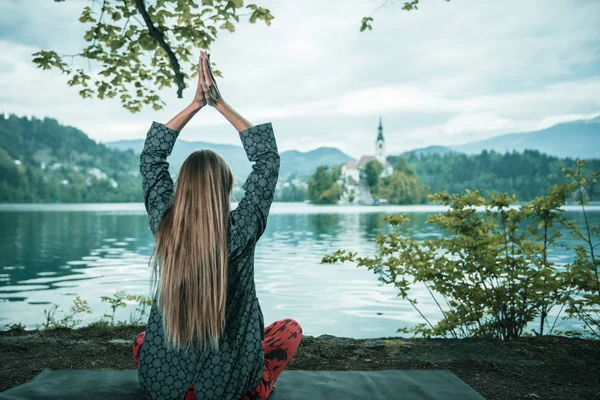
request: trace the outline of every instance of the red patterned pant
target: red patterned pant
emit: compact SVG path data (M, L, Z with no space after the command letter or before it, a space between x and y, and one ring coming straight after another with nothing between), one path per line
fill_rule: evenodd
M276 321L265 328L265 334L262 344L265 355L264 357L265 361L263 378L257 387L250 390L241 400L265 400L273 389L275 381L295 354L302 338L302 330L298 322L293 319L284 319ZM133 347L134 361L137 369L139 359L139 352L145 336L145 330L136 337ZM194 384L192 382L186 394L185 400L195 400Z

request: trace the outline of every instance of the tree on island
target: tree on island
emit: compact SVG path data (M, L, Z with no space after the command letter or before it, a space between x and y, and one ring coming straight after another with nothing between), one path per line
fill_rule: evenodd
M343 192L342 188L337 181L341 172L341 165L335 165L330 168L330 167L326 165L318 166L311 177L307 182L307 199L311 201L315 204L337 204Z
M395 166L393 174L391 176L380 179L380 183L375 188L373 194L381 198L387 199L390 204L422 204L428 202L427 196L430 192L430 187L422 183L405 157L400 157Z
M285 184L281 185L281 189L275 193L275 201L282 202L302 202L305 200L306 192L305 188L299 185L295 185L293 182L288 180Z
M384 169L384 166L376 159L372 159L367 162L364 167L360 172L362 178L364 178L368 185L372 194L374 189L377 185L379 181L379 176Z
M354 189L351 189L348 195L348 201L351 203L355 201L356 195Z

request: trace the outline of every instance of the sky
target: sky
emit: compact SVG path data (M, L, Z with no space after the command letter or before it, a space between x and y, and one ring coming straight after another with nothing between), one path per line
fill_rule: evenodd
M280 152L288 150L308 151L322 146L336 147L354 158L374 154L378 123L381 115L387 155L427 146L461 144L513 132L527 132L563 122L600 116L600 2L595 0L423 0L418 11L402 11L403 1L365 0L258 0L244 3L268 8L274 17L269 27L263 22L251 23L242 15L233 33L222 29L208 52L224 78L215 78L225 101L253 124L272 122ZM0 11L0 112L38 118L51 117L66 125L77 127L97 142L144 138L152 120L165 123L192 101L194 88L188 88L178 100L175 87L159 91L167 106L157 112L148 107L135 115L124 109L118 99L81 99L78 87L67 86L68 76L57 71L37 69L31 53L41 50L54 50L60 54L75 54L86 45L82 34L90 27L78 21L81 11L92 0L67 0L59 4L49 0L1 0ZM202 109L180 133L182 140L242 145L236 130L213 107ZM373 17L373 30L359 31L363 16ZM87 68L87 61L75 59L72 65Z

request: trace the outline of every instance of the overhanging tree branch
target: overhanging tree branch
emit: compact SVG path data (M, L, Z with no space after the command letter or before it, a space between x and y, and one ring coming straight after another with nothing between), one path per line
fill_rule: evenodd
M182 92L185 87L184 78L178 60L176 56L166 41L163 33L155 27L145 7L144 0L135 0L136 7L142 16L149 32L150 36L154 38L165 51L169 59L175 75L175 78L178 88L177 92L178 98L182 98Z

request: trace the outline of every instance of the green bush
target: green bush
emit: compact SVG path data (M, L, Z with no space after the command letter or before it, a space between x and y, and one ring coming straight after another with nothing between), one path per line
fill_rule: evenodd
M112 297L104 296L101 297L102 301L110 303L112 310L112 314L104 314L102 318L87 325L88 327L97 328L108 328L117 326L136 325L142 325L146 322L144 318L147 314L147 310L152 304L152 299L146 296L136 295L128 295L123 291L117 291ZM59 305L54 303L49 310L44 309L46 320L42 325L45 329L74 328L82 322L74 318L78 313L92 313L91 309L86 301L77 296L74 301L69 313L61 319L57 320L56 315ZM137 302L138 306L134 311L130 313L129 321L124 320L115 322L115 313L118 307L127 307L125 300Z
M338 250L323 257L320 263L330 263L351 261L381 274L384 282L395 286L399 291L398 296L408 301L425 321L410 328L401 328L396 331L417 335L461 338L466 337L490 337L509 340L529 334L523 331L528 324L540 317L539 328L532 330L536 335L553 334L579 334L575 332L555 331L557 320L565 309L568 316L576 316L582 320L589 333L598 337L598 313L600 309L599 265L594 255L591 234L598 233L598 227L588 227L589 236L580 235L589 245L589 252L582 246L578 247L575 262L560 267L549 261L548 253L553 247L561 246L559 226L569 227L577 232L575 225L564 217L562 207L573 192L582 191L583 185L597 182L594 177L581 177L580 168L586 160L577 162L579 174L567 169L562 170L574 180L568 184L555 185L545 196L540 196L517 208L512 208L511 204L517 202L516 195L488 193L488 200L481 196L479 190L471 191L467 189L465 194L449 194L444 191L427 196L432 200L450 207L447 212L428 216L426 221L444 229L450 236L419 241L400 236L399 230L375 238L378 254L372 257L357 257L357 253L345 250ZM440 320L434 324L419 310L417 298L411 298L409 291L417 284L423 285L440 311ZM383 220L397 227L410 220L406 214L387 214ZM548 313L556 307L558 315L550 322Z
M571 230L573 238L581 240L584 244L575 244L576 256L573 263L569 264L574 291L568 299L566 312L569 317L575 317L582 321L585 333L600 339L600 260L594 250L600 243L594 243L593 236L598 237L600 231L598 225L590 226L585 207L589 200L588 193L592 192L592 185L597 182L594 176L599 176L600 172L596 172L593 177L582 174L582 168L585 164L585 159L577 162L576 169L563 169L568 177L572 179L572 186L578 202L582 207L585 229L583 234L574 221L569 221L564 225Z

